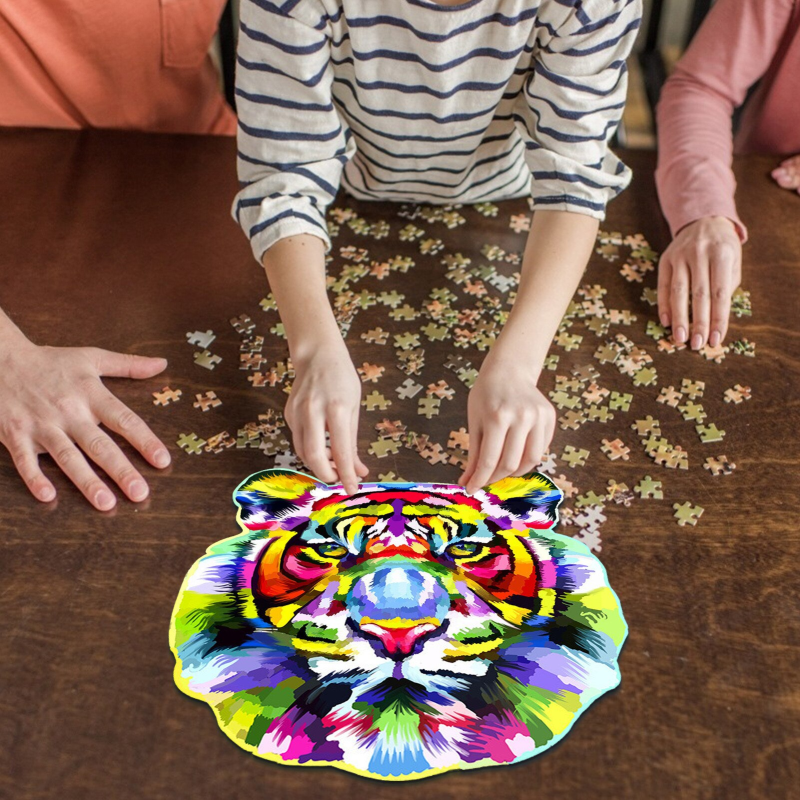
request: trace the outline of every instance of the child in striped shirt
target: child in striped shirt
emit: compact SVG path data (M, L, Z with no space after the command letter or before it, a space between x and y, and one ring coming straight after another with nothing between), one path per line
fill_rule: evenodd
M627 83L625 63L641 20L641 0L446 0L242 0L236 87L238 114L238 169L241 185L233 210L266 272L283 321L296 374L285 412L298 456L325 482L341 481L351 493L368 471L356 451L361 384L338 329L325 291L325 253L330 247L324 214L340 186L357 199L448 204L531 197L534 214L523 258L519 290L508 320L482 365L468 401L470 458L459 481L471 492L503 476L524 474L539 464L554 432L556 414L536 384L551 341L588 261L607 202L627 186L631 173L607 147L623 111ZM325 447L325 430L330 432L330 452Z

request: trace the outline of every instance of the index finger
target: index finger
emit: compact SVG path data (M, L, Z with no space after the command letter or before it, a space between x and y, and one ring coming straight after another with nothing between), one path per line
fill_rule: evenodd
M328 427L330 434L332 456L341 482L347 493L352 494L358 491L359 482L355 469L355 455L352 443L353 439L350 427L350 414L342 408L329 412Z
M476 467L474 473L467 482L466 491L471 494L484 486L495 470L502 451L507 429L490 423L482 437L479 451L476 455Z

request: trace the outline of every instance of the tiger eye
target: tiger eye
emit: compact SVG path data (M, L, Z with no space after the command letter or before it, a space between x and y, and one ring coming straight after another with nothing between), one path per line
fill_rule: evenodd
M448 552L455 557L465 557L473 555L477 553L481 547L478 543L468 542L456 542L448 547Z
M334 542L325 542L315 546L315 548L320 555L332 558L341 558L349 551L343 546Z

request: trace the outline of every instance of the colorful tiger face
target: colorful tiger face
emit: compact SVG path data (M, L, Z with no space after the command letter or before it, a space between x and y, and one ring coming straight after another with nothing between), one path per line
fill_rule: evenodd
M213 545L188 573L174 608L169 641L176 658L175 681L185 693L210 703L225 734L258 756L284 764L334 766L369 777L391 780L414 779L454 769L511 763L529 758L557 742L587 705L620 682L616 658L627 631L617 598L607 583L604 567L581 542L552 532L562 494L548 478L537 473L499 481L470 496L457 484L365 483L354 496L298 472L276 469L253 474L233 492L242 533Z

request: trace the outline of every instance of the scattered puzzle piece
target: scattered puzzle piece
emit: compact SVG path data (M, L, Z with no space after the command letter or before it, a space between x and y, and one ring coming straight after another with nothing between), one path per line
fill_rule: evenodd
M680 526L690 525L695 526L700 517L705 510L699 506L693 506L690 502L685 502L681 504L675 502L672 507L675 511L674 516Z
M222 402L213 391L209 391L204 394L196 394L196 402L193 403L193 407L200 409L203 413L213 408L220 406Z
M173 402L177 402L183 394L181 389L174 390L167 386L163 388L160 392L153 392L154 402L153 400L154 405L162 406L166 406Z

